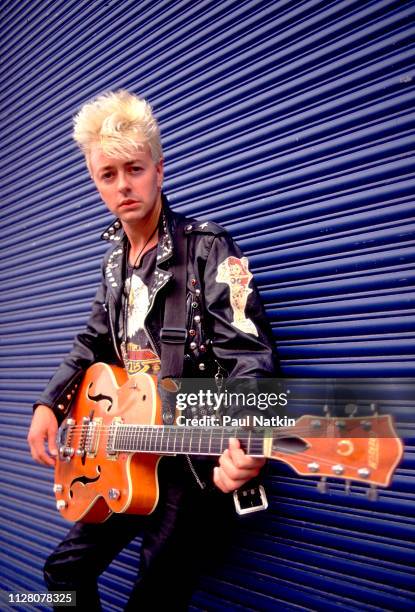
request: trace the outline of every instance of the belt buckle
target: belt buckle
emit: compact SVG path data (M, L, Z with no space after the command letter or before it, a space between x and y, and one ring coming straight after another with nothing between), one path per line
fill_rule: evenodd
M265 490L262 484L254 487L245 488L234 490L233 497L236 512L240 515L242 515L264 510L268 507L268 502Z

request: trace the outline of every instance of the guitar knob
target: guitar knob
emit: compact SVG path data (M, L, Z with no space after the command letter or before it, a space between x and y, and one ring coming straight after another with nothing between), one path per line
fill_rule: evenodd
M56 502L56 506L57 510L61 511L67 507L67 503L66 501L61 499Z
M63 491L63 485L61 484L54 484L53 488L53 492L56 493L62 493Z
M310 472L315 473L319 471L320 467L318 463L316 462L312 462L307 465L307 466Z
M333 466L332 465L332 470L335 475L342 475L344 472L344 468L341 464L337 464Z
M361 478L368 478L370 475L370 471L369 469L365 467L366 468L361 468L357 470L358 474Z
M114 500L118 500L121 494L119 490L115 488L111 488L110 490L109 488L108 495L109 499Z

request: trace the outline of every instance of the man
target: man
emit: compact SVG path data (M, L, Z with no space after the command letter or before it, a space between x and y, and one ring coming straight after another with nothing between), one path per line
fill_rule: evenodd
M28 439L33 458L40 463L53 467L57 453L56 438L58 424L67 414L73 389L85 369L96 361L122 365L132 374L142 370L162 376L164 363L160 362L164 341L161 337L166 303L173 283L170 268L183 241L187 241L186 283L187 287L186 316L187 330L183 363L172 363L187 377L259 377L272 375L274 368L271 336L246 260L224 229L211 222L185 221L171 211L163 192L163 159L158 125L147 102L125 91L103 94L84 106L74 120L74 137L84 154L90 175L104 203L117 219L103 235L112 245L103 260L102 277L85 331L77 336L72 350L61 365L36 404ZM164 458L160 464L160 499L156 509L149 517L114 515L102 525L76 524L45 564L45 579L50 590L77 590L77 606L90 610L100 609L96 579L119 551L138 533L143 535L139 579L135 586L127 609L145 609L165 605L172 609L185 609L203 561L215 557L214 536L225 531L230 522L228 494L258 475L265 461L245 455L237 439L232 439L211 473L211 463L180 457ZM164 424L170 424L175 420L168 402L163 402Z

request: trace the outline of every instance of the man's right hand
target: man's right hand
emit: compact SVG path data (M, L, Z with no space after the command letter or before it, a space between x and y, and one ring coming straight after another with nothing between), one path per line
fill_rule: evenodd
M35 410L33 415L31 424L27 439L29 444L33 459L39 463L54 467L58 452L56 443L56 439L58 428L58 423L55 415L51 408L45 405L38 405ZM45 444L46 440L49 452L46 451Z

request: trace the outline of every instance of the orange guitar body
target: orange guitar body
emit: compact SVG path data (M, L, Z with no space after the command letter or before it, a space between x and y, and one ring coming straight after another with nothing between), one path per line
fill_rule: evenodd
M60 454L55 471L55 494L58 507L63 517L70 521L103 522L114 512L121 513L150 514L157 505L159 493L157 475L157 467L161 455L146 453L126 453L108 454L105 439L115 418L126 424L158 425L162 423L160 402L153 377L142 373L128 377L123 368L97 363L88 369L77 392L68 421L75 424L66 428L69 438L63 443L74 450L71 458ZM87 434L84 418L92 427Z

